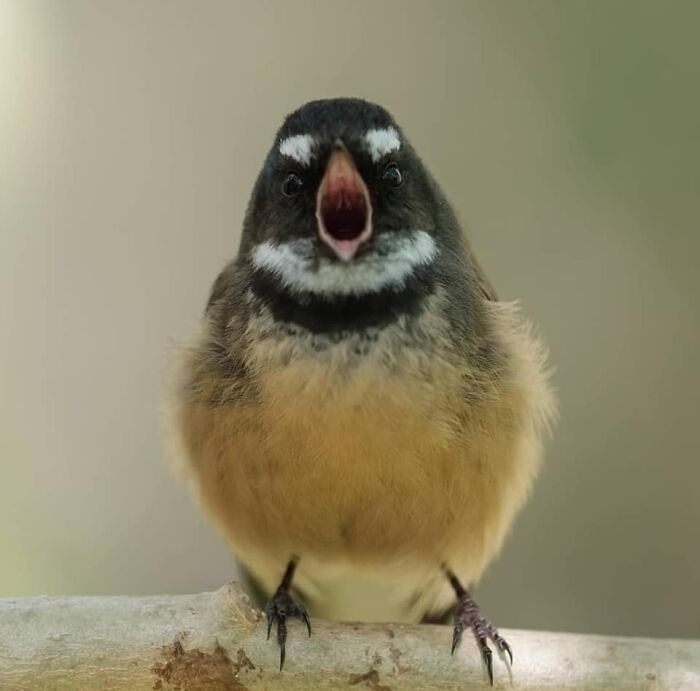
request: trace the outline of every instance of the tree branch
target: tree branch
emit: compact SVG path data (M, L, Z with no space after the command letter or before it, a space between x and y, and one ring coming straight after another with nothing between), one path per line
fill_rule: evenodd
M205 689L223 691L263 689L308 690L367 688L377 691L398 691L412 689L483 689L487 680L474 643L467 634L456 657L450 658L451 629L441 626L313 622L313 636L309 641L302 623L290 622L285 670L279 673L279 652L274 640L267 641L265 620L236 583L214 592L194 595L143 597L52 597L0 599L0 690L138 689ZM505 631L516 657L511 679L505 662L494 659L496 686L530 689L549 687L560 689L700 689L700 641L639 639L517 631Z

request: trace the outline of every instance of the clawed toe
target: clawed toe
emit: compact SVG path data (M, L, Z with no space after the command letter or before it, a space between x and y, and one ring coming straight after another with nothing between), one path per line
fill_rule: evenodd
M478 615L478 609L473 601L469 598L470 602L465 603L461 597L456 611L451 651L453 655L460 642L465 629L470 628L473 633L489 678L489 683L493 686L494 681L493 670L493 653L489 645L490 639L500 652L507 654L511 665L513 660L512 650L510 646L489 621Z
M489 645L489 640L495 645L501 655L507 654L511 665L513 661L512 649L505 639L499 634L497 630L487 619L482 616L478 606L468 591L464 589L452 572L446 570L447 575L453 587L458 598L458 603L455 611L453 635L451 652L454 653L460 642L464 631L469 628L473 633L488 675L489 681L492 686L494 682L493 671L493 653Z
M514 664L513 663L513 655L512 650L510 646L504 638L494 629L490 637L494 642L498 648L500 652L508 655L510 665Z
M304 605L294 603L286 591L278 590L265 607L265 612L267 620L267 638L269 641L273 622L277 624L277 640L280 650L280 670L282 670L286 656L287 622L287 617L293 617L301 619L306 625L309 638L311 635L311 627L309 615Z

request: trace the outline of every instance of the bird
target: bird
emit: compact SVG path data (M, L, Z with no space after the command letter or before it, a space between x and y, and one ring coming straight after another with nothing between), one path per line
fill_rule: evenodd
M529 495L557 409L546 348L515 302L500 301L476 258L453 207L388 109L362 99L344 97L315 100L300 106L285 118L257 176L243 221L239 249L214 281L197 336L179 350L173 385L168 393L168 427L178 465L204 511L223 535L253 584L266 596L267 637L275 623L281 670L285 660L288 618L299 618L311 637L311 615L339 620L417 622L453 615L452 653L466 631L472 632L493 685L493 646L504 661L513 659L511 647L481 611L470 590L500 550L515 517Z

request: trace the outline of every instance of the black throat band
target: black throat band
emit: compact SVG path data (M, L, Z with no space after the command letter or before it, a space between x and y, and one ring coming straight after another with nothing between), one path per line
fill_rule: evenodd
M302 292L291 291L273 273L260 269L254 271L251 286L255 295L262 304L269 308L276 321L300 326L315 334L330 334L384 328L403 316L416 316L423 308L425 299L433 293L435 288L434 271L429 265L417 268L402 286L385 288L375 292L345 295L337 294L322 295L306 291Z

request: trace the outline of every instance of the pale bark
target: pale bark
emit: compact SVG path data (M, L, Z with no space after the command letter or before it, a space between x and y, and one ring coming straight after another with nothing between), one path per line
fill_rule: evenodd
M0 599L0 686L1 690L78 689L214 689L223 691L251 689L371 689L378 691L413 689L468 689L484 687L486 679L473 639L466 633L460 651L450 658L451 629L445 626L376 624L341 624L315 620L310 640L300 622L290 621L285 671L278 672L279 654L274 638L267 642L265 619L235 583L209 594L145 597L52 597ZM504 630L516 656L511 677L505 662L494 655L495 687L577 689L700 689L700 641L640 639Z

